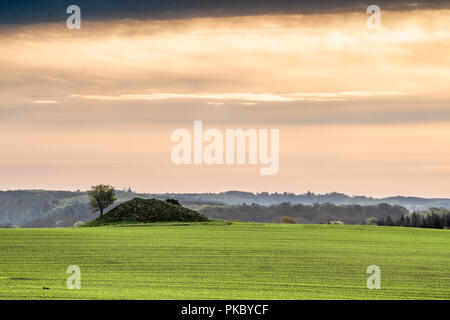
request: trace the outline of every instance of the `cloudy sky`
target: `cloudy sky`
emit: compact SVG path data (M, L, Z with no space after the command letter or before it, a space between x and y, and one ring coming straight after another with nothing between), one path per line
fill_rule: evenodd
M73 1L7 1L0 2L0 189L87 189L91 184L108 183L120 188L129 187L144 192L216 192L225 190L313 192L340 192L375 196L396 195L413 195L431 197L450 197L450 7L447 1L290 1ZM178 128L193 130L193 120L202 120L205 129L262 128L280 130L280 169L276 176L260 176L259 165L205 165L175 166L171 160L171 133ZM81 31L66 28L66 7L77 3L81 9ZM378 4L381 9L381 30L367 30L368 4Z

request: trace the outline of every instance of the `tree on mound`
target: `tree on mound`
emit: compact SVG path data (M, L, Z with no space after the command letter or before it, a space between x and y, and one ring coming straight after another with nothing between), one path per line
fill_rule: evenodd
M92 188L88 192L89 200L89 204L93 211L94 212L100 211L100 216L102 216L104 211L108 206L112 205L117 198L115 194L115 191L113 187L108 185L98 185L90 187Z
M179 201L177 199L173 198L168 198L170 199L166 199L165 201L171 204L176 205L180 205Z
M106 223L131 222L205 222L210 220L207 217L195 211L179 205L175 205L167 202L155 199L149 199L135 198L117 206L98 218L90 222L89 225L97 225Z

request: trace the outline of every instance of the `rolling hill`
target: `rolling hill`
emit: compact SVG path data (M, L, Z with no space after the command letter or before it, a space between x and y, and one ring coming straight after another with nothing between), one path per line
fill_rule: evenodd
M95 226L119 223L132 223L137 222L143 223L166 222L206 222L210 220L207 217L195 211L182 206L173 204L156 199L150 199L134 198L117 206L101 216L85 224L85 226Z

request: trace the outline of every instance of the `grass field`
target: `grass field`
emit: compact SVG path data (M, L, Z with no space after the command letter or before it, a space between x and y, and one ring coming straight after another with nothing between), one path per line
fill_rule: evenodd
M178 226L165 225L121 227L39 229L0 229L0 299L375 299L450 299L450 230L357 226L258 224L235 223L231 225L200 225ZM368 290L366 269L369 265L378 265L381 269L381 290ZM68 290L66 268L70 265L78 265L81 269L81 290Z

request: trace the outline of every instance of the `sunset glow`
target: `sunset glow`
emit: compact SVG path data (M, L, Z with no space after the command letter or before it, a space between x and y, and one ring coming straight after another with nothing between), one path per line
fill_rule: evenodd
M68 30L63 23L52 22L22 25L6 25L0 28L0 64L1 72L0 101L1 189L29 188L64 189L84 189L100 179L118 187L131 185L139 191L158 192L202 192L235 189L253 191L329 192L338 191L351 194L390 195L450 196L450 11L446 9L384 11L381 30L368 30L365 26L367 15L363 12L300 15L270 14L247 16L167 19L113 19L106 21L85 21L81 30ZM191 128L194 120L202 120L206 126L221 128L280 128L280 171L275 177L260 177L254 167L176 167L170 161L170 133L177 128Z

